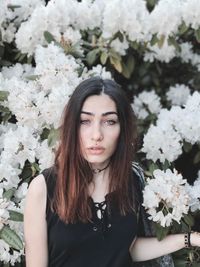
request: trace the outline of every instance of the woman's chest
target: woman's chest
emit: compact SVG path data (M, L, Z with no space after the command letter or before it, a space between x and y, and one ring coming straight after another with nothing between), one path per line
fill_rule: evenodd
M116 214L112 216L104 215L101 219L93 214L92 222L84 223L81 222L73 224L66 224L60 220L57 215L53 214L51 215L51 219L48 223L48 237L49 249L51 253L56 254L62 251L66 251L69 255L81 251L87 250L91 251L109 249L116 250L120 250L120 247L125 247L129 248L131 244L137 233L137 221L136 216L133 212L124 216L119 215L121 214Z

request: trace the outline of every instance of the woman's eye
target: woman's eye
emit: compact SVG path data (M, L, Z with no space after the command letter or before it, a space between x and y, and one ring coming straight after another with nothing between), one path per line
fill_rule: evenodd
M90 123L90 120L86 119L82 119L81 121L80 119L80 124L82 124L86 125Z
M108 125L113 125L117 123L115 120L107 120L104 122Z

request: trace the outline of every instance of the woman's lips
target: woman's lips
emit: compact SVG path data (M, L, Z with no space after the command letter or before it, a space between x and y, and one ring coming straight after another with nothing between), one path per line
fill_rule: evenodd
M88 149L89 153L93 155L99 155L103 153L105 149L106 148L100 147L91 147L89 148Z

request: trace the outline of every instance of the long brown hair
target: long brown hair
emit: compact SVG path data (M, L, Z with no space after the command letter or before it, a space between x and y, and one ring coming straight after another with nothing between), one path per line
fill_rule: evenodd
M79 84L73 93L64 111L60 137L60 144L56 154L55 163L57 171L57 176L55 192L55 196L53 200L53 207L62 220L69 223L74 223L77 221L88 222L91 218L91 211L88 199L88 186L91 182L93 178L93 174L88 162L83 157L81 153L79 135L80 114L83 104L87 97L94 95L106 94L115 102L120 124L120 134L118 144L114 153L111 158L109 173L109 192L117 191L116 200L120 209L121 214L126 214L129 210L133 208L133 202L129 197L129 181L132 177L132 170L131 166L135 154L136 138L136 121L134 113L125 94L118 84L111 80L98 77L94 77L86 80Z

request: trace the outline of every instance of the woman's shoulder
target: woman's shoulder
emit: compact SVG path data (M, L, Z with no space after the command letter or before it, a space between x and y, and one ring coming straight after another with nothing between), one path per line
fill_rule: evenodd
M50 168L45 169L38 175L34 177L29 186L28 193L36 197L43 197L47 190L49 186L48 187L49 181L55 180L51 178L54 177L54 167L50 167Z
M31 196L36 198L40 198L44 196L46 191L46 184L43 174L39 174L38 176L34 177L34 178L31 182L28 189L28 195L32 195Z

